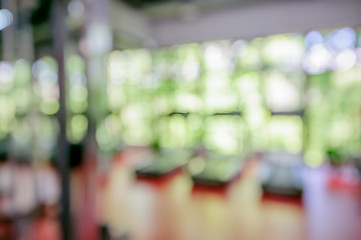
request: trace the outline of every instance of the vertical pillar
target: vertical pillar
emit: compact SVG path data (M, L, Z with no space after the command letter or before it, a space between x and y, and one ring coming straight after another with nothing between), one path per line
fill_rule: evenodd
M12 24L1 31L0 32L2 35L2 49L3 57L2 55L3 60L10 61L14 60L16 55L15 42L16 22L16 12L17 10L16 1L12 0L1 0L1 5L3 9L7 9L11 12L13 16L13 20Z
M34 59L34 46L32 30L31 21L31 13L32 13L31 9L34 8L34 4L32 1L26 0L20 0L18 9L19 11L17 20L18 24L18 30L16 33L16 44L18 48L17 58L20 58L25 59L29 61L33 61Z
M96 208L99 206L97 197L99 168L104 161L104 157L98 147L96 139L96 129L102 122L106 115L106 65L105 60L106 54L112 49L112 36L108 22L108 0L85 0L86 14L86 18L85 33L83 41L82 51L86 59L88 86L88 114L89 121L87 138L86 140L84 168L85 172L84 177L84 190L85 200L82 213L83 216L87 216L86 222L80 224L84 226L89 226L88 230L79 229L80 233L79 239L93 240L98 239L99 217L99 213Z
M64 51L66 37L65 24L65 2L62 0L53 0L52 12L53 46L54 56L58 62L58 66L59 98L59 103L60 105L58 115L58 120L60 128L58 147L58 166L61 177L61 212L60 216L62 235L62 240L69 240L73 239L72 232L70 198L70 180L68 156L68 144L66 134L66 107L65 84L65 74Z

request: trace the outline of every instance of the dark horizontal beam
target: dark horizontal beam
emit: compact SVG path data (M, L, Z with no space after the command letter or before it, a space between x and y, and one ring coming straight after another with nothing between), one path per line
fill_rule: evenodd
M231 112L223 112L215 113L212 115L217 116L242 116L242 113L239 111L235 111Z
M298 116L302 117L304 116L304 112L306 111L303 110L300 110L296 111L271 111L271 115L274 116Z
M208 115L210 116L242 116L242 112L238 111L233 111L231 112L219 112ZM176 112L172 112L166 115L167 116L171 117L176 115L180 115L186 118L187 117L191 114L193 113L189 112L182 112L174 111Z

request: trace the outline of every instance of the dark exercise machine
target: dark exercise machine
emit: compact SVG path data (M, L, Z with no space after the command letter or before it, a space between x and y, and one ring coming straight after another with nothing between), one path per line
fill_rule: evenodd
M154 178L158 178L169 175L177 171L186 165L193 153L193 151L189 149L165 149L160 146L159 141L159 134L157 139L151 148L152 152L148 158L149 159L144 159L146 164L138 166L135 170L135 174L139 177ZM186 119L190 113L176 112L171 113L160 117L168 119L168 120L175 116L181 116ZM171 134L168 130L167 134Z
M261 173L260 173L262 188L265 194L294 197L301 197L303 192L302 173L303 169L302 160L302 154L293 154L285 152L269 152L263 155L261 165Z
M236 179L240 173L244 165L242 157L236 156L225 156L218 154L209 152L204 156L197 156L190 160L189 168L193 182L197 185L219 187L224 186Z
M283 151L275 151L273 152L267 152L263 153L261 157L260 170L260 175L261 183L264 194L269 195L273 195L289 197L301 197L303 192L303 172L304 168L303 161L303 153L294 154ZM272 116L298 116L302 118L303 124L303 133L305 130L304 111L294 111L292 112L271 112ZM304 141L304 135L303 138Z
M228 156L220 154L210 150L204 150L191 159L188 165L189 170L193 181L196 185L214 187L221 187L226 185L230 183L237 178L241 172L244 166L245 159L247 158L245 150L242 155L236 156ZM216 113L211 117L220 118L229 117L233 118L235 117L241 120L242 116L241 112L228 112L224 113Z
M160 151L150 155L147 164L136 168L135 172L138 177L158 178L169 175L175 172L185 166L191 154L190 151L182 150L176 151Z

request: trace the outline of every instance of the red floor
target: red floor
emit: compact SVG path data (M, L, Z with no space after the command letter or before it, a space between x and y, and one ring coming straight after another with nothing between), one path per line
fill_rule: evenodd
M282 199L263 197L256 175L256 164L251 164L240 178L227 188L215 190L194 188L189 178L184 172L180 172L163 180L157 181L137 180L132 173L132 166L135 161L132 153L123 155L114 161L107 176L102 179L98 193L96 195L94 168L92 164L87 166L88 171L74 171L72 179L72 192L74 207L74 220L73 224L78 230L76 239L96 239L95 222L106 223L116 230L127 230L131 240L229 240L237 239L254 240L268 239L285 240L309 239L314 240L361 240L361 203L359 191L351 178L346 173L341 176L345 181L336 181L331 179L340 179L339 175L333 178L334 174L326 167L316 170L310 170L306 172L305 191L303 202L295 200L290 201ZM59 239L60 232L58 224L55 218L49 214L32 223L25 235L19 239L54 240ZM0 235L4 230L4 225L0 225Z

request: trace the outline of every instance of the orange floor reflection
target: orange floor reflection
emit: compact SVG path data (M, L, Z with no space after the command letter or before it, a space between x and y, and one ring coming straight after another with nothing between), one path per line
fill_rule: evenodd
M240 239L259 240L266 239L285 240L310 239L314 240L347 239L361 239L361 232L356 226L360 226L361 220L360 200L356 195L345 192L333 193L327 189L325 181L326 176L324 169L307 172L306 190L303 204L297 204L293 201L279 201L275 199L262 198L262 191L253 171L254 167L248 167L245 173L236 181L224 191L195 191L191 182L185 173L181 172L161 182L137 180L132 174L130 161L122 164L115 164L110 173L108 184L103 190L102 198L102 219L116 228L128 229L132 240L203 240L215 240Z

